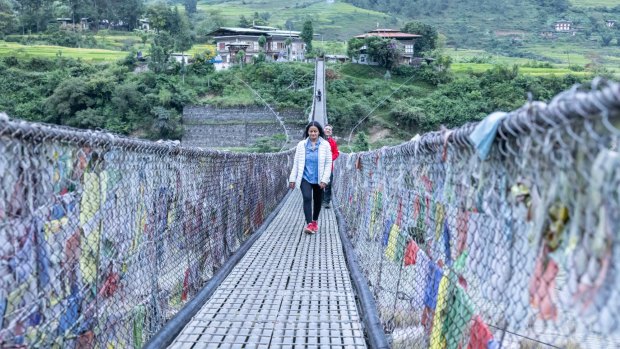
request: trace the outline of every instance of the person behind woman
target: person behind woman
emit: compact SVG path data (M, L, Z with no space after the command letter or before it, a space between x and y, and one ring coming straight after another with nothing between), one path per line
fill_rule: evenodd
M323 204L325 208L330 208L332 192L333 172L333 162L338 158L339 154L338 146L335 139L332 136L332 130L333 130L332 126L328 124L324 127L324 131L326 136L325 139L329 142L331 150L332 158L332 165L331 170L330 181L326 187L323 196Z
M299 142L297 146L292 169L289 179L289 186L292 190L297 187L301 189L303 198L303 207L306 223L305 232L312 234L319 231L318 220L321 207L323 190L329 183L331 174L332 158L329 142L325 140L325 136L322 126L317 121L312 121L306 126L303 140Z

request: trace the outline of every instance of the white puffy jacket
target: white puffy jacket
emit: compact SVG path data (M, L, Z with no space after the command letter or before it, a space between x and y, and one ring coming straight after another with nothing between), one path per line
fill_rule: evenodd
M322 182L329 185L329 183L332 167L332 158L330 145L328 141L320 137L320 142L318 156L318 169L319 183ZM296 150L292 169L289 178L289 182L294 182L297 189L300 188L305 165L305 155L306 151L305 146L308 139L306 138L298 143Z

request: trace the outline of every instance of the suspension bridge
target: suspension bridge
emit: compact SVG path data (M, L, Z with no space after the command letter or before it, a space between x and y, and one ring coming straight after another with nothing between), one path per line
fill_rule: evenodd
M304 235L300 193L286 189L293 156L292 150L268 154L239 154L121 137L100 131L88 131L0 118L0 343L3 348L465 348L613 348L620 346L620 158L619 145L620 85L597 78L592 85L572 88L546 103L532 101L512 112L490 114L485 120L456 129L429 133L398 146L360 153L342 154L335 164L335 207L321 212L319 234ZM324 65L317 62L314 100L309 119L327 122Z

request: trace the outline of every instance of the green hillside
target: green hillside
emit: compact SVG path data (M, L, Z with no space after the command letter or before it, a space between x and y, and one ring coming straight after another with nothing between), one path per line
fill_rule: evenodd
M384 26L397 26L401 23L396 17L380 12L359 8L344 2L327 3L326 1L316 1L292 2L277 0L235 0L231 1L213 0L207 0L199 3L198 8L200 12L212 14L223 20L223 24L229 26L237 26L241 15L251 20L255 12L268 19L269 25L276 25L295 30L301 30L304 21L309 19L313 21L315 33L323 35L321 39L338 40L346 40L352 36L362 33L375 27L377 23Z
M607 7L612 8L618 6L620 6L620 2L617 0L570 0L571 5L577 7Z
M315 46L323 48L325 52L341 54L347 51L342 42L355 35L376 27L401 28L410 20L419 20L437 27L449 49L478 49L486 55L518 58L522 61L542 61L552 63L557 69L568 69L577 65L592 70L602 67L616 74L620 74L620 28L614 29L607 28L604 22L608 19L617 19L620 23L620 3L616 0L545 0L500 1L492 0L337 0L332 4L324 0L303 0L299 2L285 2L278 0L204 0L199 5L199 11L203 14L209 14L209 23L232 26L238 25L241 15L250 20L256 16L265 19L269 24L300 31L305 19L312 19L317 35ZM559 33L552 39L541 38L541 32L552 30L554 22L561 19L571 20L577 29L576 35ZM468 70L467 63L457 59L455 69ZM486 64L507 63L504 61L487 61ZM603 45L603 37L611 39ZM473 69L483 69L481 64Z

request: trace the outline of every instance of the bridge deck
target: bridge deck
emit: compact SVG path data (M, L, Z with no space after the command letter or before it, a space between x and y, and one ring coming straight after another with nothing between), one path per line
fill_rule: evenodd
M177 337L171 348L366 348L360 319L343 251L333 210L323 210L319 221L320 233L311 236L301 232L304 224L301 193L296 189L267 229L251 248L208 301Z

